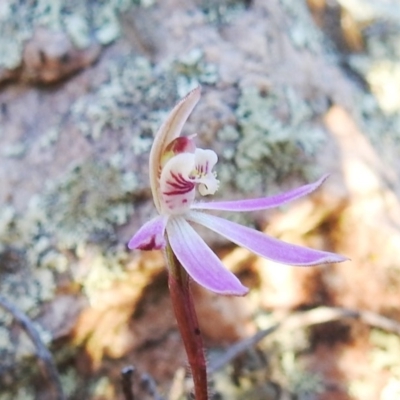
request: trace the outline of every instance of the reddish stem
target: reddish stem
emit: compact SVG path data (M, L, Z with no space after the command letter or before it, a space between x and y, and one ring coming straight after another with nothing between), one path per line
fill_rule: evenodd
M196 400L208 400L208 392L206 363L203 342L197 319L189 283L189 277L173 253L169 246L167 246L167 257L169 264L169 288L173 307L178 326L186 351L193 378L195 395Z

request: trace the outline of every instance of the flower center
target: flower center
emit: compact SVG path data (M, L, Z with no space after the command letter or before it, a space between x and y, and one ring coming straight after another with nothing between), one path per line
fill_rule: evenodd
M169 144L161 160L160 188L162 196L162 201L163 211L167 214L181 214L188 211L195 198L195 191L197 186L199 193L203 196L213 194L218 190L219 182L216 178L216 174L212 171L218 159L216 153L211 150L196 149L192 138L178 138Z

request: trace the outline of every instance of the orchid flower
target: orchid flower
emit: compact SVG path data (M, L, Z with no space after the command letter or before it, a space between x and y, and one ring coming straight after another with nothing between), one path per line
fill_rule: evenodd
M209 149L202 149L195 147L194 136L180 137L183 125L200 98L200 87L192 91L177 104L156 135L150 154L150 162L149 169L152 194L159 215L143 225L127 244L130 249L152 250L165 248L168 242L173 252L190 277L196 282L209 290L219 294L243 296L249 291L233 273L226 269L220 260L193 228L191 223L203 225L238 245L246 248L260 256L278 263L300 266L308 266L345 261L345 257L330 252L315 250L300 246L286 243L255 230L214 215L208 214L202 211L211 210L241 212L261 210L277 207L306 195L317 189L326 178L325 176L315 182L281 194L269 197L231 201L195 202L196 192L201 196L213 195L218 189L219 183L213 170L218 160L217 154Z

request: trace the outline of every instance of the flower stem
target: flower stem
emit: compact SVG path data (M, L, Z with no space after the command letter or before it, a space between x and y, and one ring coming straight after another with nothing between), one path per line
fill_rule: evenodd
M197 319L189 283L189 277L184 269L176 258L170 246L167 244L166 252L169 270L169 276L168 280L170 293L174 312L187 355L193 378L195 396L196 400L208 400L208 392L206 363L203 342Z

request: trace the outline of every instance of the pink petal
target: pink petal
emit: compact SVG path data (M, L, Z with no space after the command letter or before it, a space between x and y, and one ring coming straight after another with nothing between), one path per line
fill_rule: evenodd
M303 266L339 262L347 260L345 257L329 252L315 250L296 245L288 244L284 242L266 235L260 232L227 220L222 218L194 211L191 211L184 217L188 220L203 225L227 238L238 245L246 248L258 255L274 261L285 264Z
M156 250L160 249L165 248L166 244L165 237L164 237L166 225L168 220L168 216L158 216L153 219L145 223L136 233L130 240L128 244L128 249L152 250Z
M191 209L207 210L218 210L239 212L261 210L280 206L294 200L309 194L319 187L326 179L329 175L325 175L314 183L306 185L278 195L268 197L253 199L249 199L233 201L202 202L194 203L191 207Z
M233 273L226 269L219 259L211 250L203 240L185 220L183 217L171 217L168 223L167 230L169 242L177 258L192 279L205 288L216 293L227 295L243 296L248 292L247 288L241 284L237 277Z

